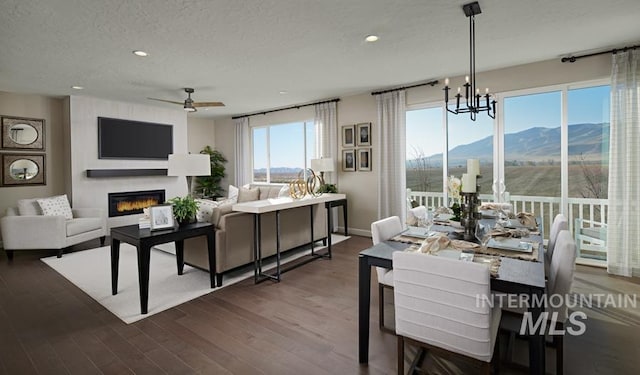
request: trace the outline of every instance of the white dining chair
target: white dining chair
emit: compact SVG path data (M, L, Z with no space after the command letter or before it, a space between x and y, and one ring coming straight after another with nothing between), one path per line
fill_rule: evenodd
M568 221L565 215L560 213L556 215L550 229L548 244L544 253L545 271L545 275L549 276L549 268L555 248L557 237L560 231L564 230L568 230Z
M394 216L376 221L371 224L371 229L373 244L375 245L381 242L389 239L401 232L403 229L400 218L397 216ZM391 289L393 288L393 271L391 270L380 267L376 267L376 270L378 279L379 301L379 326L381 330L388 330L384 325L384 288Z
M494 354L494 349L498 350L497 336L501 315L501 310L498 304L490 306L490 273L488 265L423 254L398 251L393 254L395 319L398 339L398 374L404 374L404 347L405 343L422 347L433 353L448 356L454 355L481 368L473 373L489 374L493 365L499 363L499 353Z
M575 271L576 245L571 234L568 230L561 230L556 237L554 254L550 264L547 285L547 302L552 296L557 295L561 296L563 303L559 305L555 303L547 305L546 310L550 319L557 313L555 331L563 331L568 315L568 308L565 300L570 293ZM515 334L522 321L522 315L526 310L523 306L516 309L512 308L503 308L503 323L502 327L511 332L511 338L508 346L512 348ZM556 374L563 374L563 335L553 335L552 340L552 345L556 350ZM551 319L546 322L551 324ZM545 332L549 332L548 328Z

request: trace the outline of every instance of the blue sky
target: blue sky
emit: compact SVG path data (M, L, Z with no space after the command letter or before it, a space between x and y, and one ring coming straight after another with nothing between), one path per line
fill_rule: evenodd
M551 128L560 126L561 118L561 95L560 91L506 98L504 108L497 107L497 111L504 111L506 133L514 133L532 127L547 127ZM415 158L415 153L411 146L421 149L426 157L443 151L443 144L442 115L441 107L411 111L407 112L407 159ZM583 89L570 90L568 96L568 124L583 123L593 123L608 122L609 104L609 86L600 86ZM471 143L493 134L493 120L483 113L478 115L477 121L471 121L468 114L454 115L449 113L449 147L453 148L459 145Z

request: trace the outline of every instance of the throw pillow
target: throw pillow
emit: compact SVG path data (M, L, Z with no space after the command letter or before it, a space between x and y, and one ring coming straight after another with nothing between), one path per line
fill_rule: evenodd
M65 195L56 196L48 198L37 199L38 204L39 204L44 216L63 216L66 220L73 219L71 208L67 197L65 193Z
M213 208L211 217L210 222L216 227L218 227L219 221L222 216L231 212L232 212L232 207L234 203L224 203L226 204L221 204L214 208Z
M206 199L194 199L198 204L198 210L196 214L196 218L198 222L211 222L211 218L213 213L214 208L218 207L218 202Z
M17 202L18 209L19 215L24 216L28 215L31 216L38 215L42 215L42 211L37 201L37 197L32 199L22 199Z
M229 185L228 192L228 199L232 201L233 203L237 203L239 192L239 188L234 186L235 185Z
M242 188L239 191L238 199L237 202L239 203L244 202L255 201L259 199L260 192L259 188L248 189Z

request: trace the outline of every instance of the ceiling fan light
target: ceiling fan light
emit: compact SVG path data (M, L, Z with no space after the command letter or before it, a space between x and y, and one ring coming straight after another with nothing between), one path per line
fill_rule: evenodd
M196 108L191 106L186 106L185 104L184 109L187 112L196 112L197 110Z

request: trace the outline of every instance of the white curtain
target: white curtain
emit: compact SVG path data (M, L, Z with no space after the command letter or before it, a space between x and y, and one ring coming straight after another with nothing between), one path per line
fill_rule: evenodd
M607 245L608 273L626 276L640 276L640 122L639 110L640 106L640 51L632 50L613 54L611 86L610 160L608 193L609 211L607 234Z
M377 107L377 113L376 140L374 140L378 146L373 152L380 171L378 181L378 219L398 215L404 223L406 212L406 205L405 201L406 187L405 155L406 151L405 116L405 90L391 92L376 95Z
M236 135L235 142L236 140L235 155L235 182L236 186L242 186L252 182L251 159L251 137L249 125L249 117L242 117L234 120L236 128Z
M315 126L317 130L316 143L316 157L331 158L337 163L338 158L337 131L337 102L328 102L315 105ZM337 173L325 173L325 183L337 184ZM337 165L333 167L337 171Z

